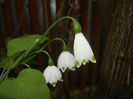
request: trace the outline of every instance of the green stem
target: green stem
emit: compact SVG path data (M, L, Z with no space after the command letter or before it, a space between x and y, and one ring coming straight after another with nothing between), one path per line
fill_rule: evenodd
M67 48L66 44L63 39L59 38L55 38L51 40L47 43L47 44L40 49L41 50L42 50L50 43L54 41L61 41L63 45L63 50L66 50Z
M11 69L17 66L17 64L18 66L20 62L21 62L25 55L25 53L23 53L14 63L11 68Z
M53 61L48 52L44 50L38 50L40 51L36 51L36 53L40 53L41 52L45 53L48 57L49 59L48 63L51 67L53 65Z
M36 39L36 40L31 47L22 54L15 62L12 66L11 68L13 68L17 66L17 64L18 66L20 62L31 52L34 48L35 46L36 48L37 43L38 45L39 39Z
M5 78L6 80L7 75L8 77L9 70L5 70L7 69L3 70L3 72L0 78L0 84Z
M31 69L31 68L28 64L24 63L21 64L24 65L30 69Z
M3 76L6 70L5 68L4 68L0 76L0 81L2 81Z
M47 30L43 35L42 39L39 41L42 42L44 38L51 30L56 24L63 20L68 19L72 20L73 22L77 22L76 19L72 18L74 17L69 16L66 16L62 17L56 20Z
M37 51L32 52L29 56L30 57L26 57L28 58L22 62L26 63L27 62L36 56L35 53L36 55L38 51L39 52L43 50L47 45L48 47L48 44L54 41L61 41L63 45L63 50L67 50L67 48L66 44L63 39L59 38L55 38L51 40L41 48Z
M39 39L36 39L32 46L26 51L23 57L26 57L32 50L33 48L34 50L34 46L35 48L38 43L39 43Z
M67 48L66 44L63 39L59 38L55 38L50 41L56 41L57 40L62 42L63 46L63 50L67 50Z
M37 55L33 55L36 53L32 53L29 57L25 57L28 58L24 60L23 63L26 63L36 56Z

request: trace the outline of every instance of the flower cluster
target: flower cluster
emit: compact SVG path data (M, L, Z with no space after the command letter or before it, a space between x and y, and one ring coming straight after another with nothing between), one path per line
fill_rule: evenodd
M62 80L61 70L63 72L65 72L66 69L69 69L73 71L77 68L79 68L82 64L84 65L88 62L90 61L94 63L96 63L96 61L92 50L90 45L85 37L81 31L81 28L79 23L75 20L73 22L73 27L75 34L74 42L73 47L74 51L74 55L67 50L64 50L59 56L57 64L57 67L52 64L45 69L43 75L44 73L44 76L46 80L46 82L52 84L54 87L59 79L59 81L63 81Z
M75 34L74 45L74 55L72 54L68 51L64 51L59 55L57 67L53 65L52 66L48 66L45 70L43 74L44 74L47 84L48 83L53 84L51 85L55 86L58 80L62 80L61 72L59 70L60 68L62 72L66 72L65 71L67 68L73 71L74 71L76 67L79 68L82 64L84 65L88 62L90 61L94 63L96 63L96 61L92 50L88 42L82 33L77 33Z
M68 69L72 71L76 70L76 69L90 61L94 63L96 63L96 61L92 50L87 40L81 31L81 27L78 21L72 17L68 16L64 16L56 20L44 33L40 35L36 34L30 35L25 35L25 36L13 39L7 42L7 48L6 52L0 61L0 99L8 99L6 98L16 99L19 95L25 99L29 98L30 99L37 97L40 99L47 99L45 98L50 99L50 93L48 89L47 84L48 83L54 86L55 87L58 81L63 81L62 78L62 73L63 73ZM69 48L63 39L59 38L54 38L50 39L47 34L61 21L65 19L70 19L72 22L72 27L73 31L75 34L73 45L73 50L72 54L69 50ZM29 63L33 64L31 60L39 53L43 53L47 55L48 57L48 65L45 69L43 73L43 74L39 71L35 69L33 69L27 64ZM57 60L57 65L55 64L54 63L50 55L46 50L46 48L52 41L61 41L63 45L63 50L60 54ZM28 67L28 70L27 68L20 72L20 73L17 78L11 79L8 75L12 69L13 69L18 66L22 66L23 65ZM9 93L15 88L19 91L9 95ZM45 82L44 80L45 77ZM24 86L19 86L22 85ZM23 94L18 94L21 93Z

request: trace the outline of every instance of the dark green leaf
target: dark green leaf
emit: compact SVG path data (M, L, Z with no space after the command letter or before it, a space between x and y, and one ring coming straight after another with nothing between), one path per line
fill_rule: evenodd
M43 36L41 35L25 35L25 36L13 39L8 42L7 47L7 55L10 56L11 56L18 52L22 52L31 48L36 42L36 40L41 38ZM44 40L46 40L45 37Z
M0 84L0 99L51 99L50 97L50 93L44 78L41 72L35 69L26 69L22 71L21 71L18 77L19 78L11 78L4 81Z

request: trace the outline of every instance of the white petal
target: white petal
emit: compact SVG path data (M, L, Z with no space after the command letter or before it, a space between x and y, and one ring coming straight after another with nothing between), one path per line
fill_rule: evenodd
M74 44L74 54L77 62L78 60L80 66L83 62L84 60L86 62L90 60L90 61L95 62L96 62L94 57L93 52L87 40L82 33L78 33L75 35Z
M66 69L66 66L64 64L64 54L66 53L62 52L59 57L58 60L57 65L58 63L58 68L62 70L63 73Z
M75 58L70 52L65 52L67 53L67 57L66 61L67 59L66 63L68 64L66 64L69 69L72 70L76 70L74 69L75 65Z
M55 66L53 66L53 71L56 73L54 73L57 80L61 80L62 76L60 70Z
M43 75L44 75L46 82L47 84L49 81L50 74L49 71L50 67L48 66L44 71Z
M49 66L45 69L43 74L45 78L46 82L52 84L54 87L59 79L60 81L62 77L62 76L60 71L57 67L53 65L54 66Z
M66 69L67 68L71 69L69 70L74 70L75 64L75 57L68 51L64 51L59 55L58 62L58 69L59 67L62 71L63 73Z

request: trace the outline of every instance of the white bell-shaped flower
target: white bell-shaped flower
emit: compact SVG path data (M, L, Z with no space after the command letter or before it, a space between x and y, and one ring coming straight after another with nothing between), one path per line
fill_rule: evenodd
M53 66L49 66L44 70L43 74L45 78L46 82L46 83L50 83L51 85L56 86L56 84L58 80L61 81L62 81L62 75L60 71L56 66L52 65Z
M84 66L89 60L94 63L96 63L96 61L92 50L90 45L84 35L80 32L81 33L77 33L75 34L74 45L74 54L76 61L76 66L79 67L81 67L79 66L83 63Z
M58 62L58 68L62 70L62 72L66 72L64 71L68 68L73 71L74 69L75 71L75 57L68 51L64 51L59 55Z

